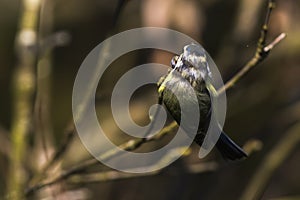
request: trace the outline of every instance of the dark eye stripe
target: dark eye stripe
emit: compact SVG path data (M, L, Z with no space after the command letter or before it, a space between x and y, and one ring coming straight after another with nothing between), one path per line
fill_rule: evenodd
M179 56L174 56L171 60L171 67L174 68L175 68L176 64L178 60Z

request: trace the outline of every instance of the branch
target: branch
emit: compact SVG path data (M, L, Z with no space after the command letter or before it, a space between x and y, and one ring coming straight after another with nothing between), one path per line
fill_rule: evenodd
M19 30L15 41L16 43L16 54L18 59L18 63L15 69L12 82L13 88L13 114L11 136L11 148L9 172L7 179L7 194L9 199L21 199L23 193L26 175L23 163L25 159L27 147L27 135L29 131L32 117L32 112L33 108L32 103L35 87L35 77L34 70L36 63L36 54L32 51L30 51L30 47L37 45L37 28L40 6L40 0L31 1L33 0L23 0L22 3L23 8L19 23Z
M81 164L70 169L48 181L34 185L35 186L30 187L25 191L25 195L28 196L45 187L48 186L52 185L66 179L75 174L80 174L86 171L88 168L93 166L99 163L100 162L96 159L91 159L81 163ZM172 122L169 126L165 127L161 132L151 137L149 137L138 139L131 139L118 147L126 151L132 151L149 142L159 140L168 134L169 134L174 131L177 127L176 122ZM120 153L120 152L115 149L111 149L98 157L102 160L106 160L111 159L121 154Z
M271 13L275 5L274 0L269 0L267 13L264 24L263 24L260 37L258 40L257 47L254 56L243 66L241 70L230 79L223 87L218 90L218 93L221 94L230 89L242 78L251 70L268 57L270 51L286 37L286 33L281 33L278 37L273 40L269 45L265 46L268 29L268 26Z
M124 179L133 178L143 176L147 176L159 174L163 171L161 170L154 171L150 167L144 171L152 171L154 172L137 174L120 172L114 170L110 171L94 173L84 175L78 174L70 178L70 182L74 184L84 184L96 182L113 181L111 180ZM219 163L215 162L204 162L199 163L187 165L185 169L185 173L196 174L210 171L214 171L220 167ZM190 151L188 150L184 153L181 151L186 149L180 147L171 150L168 154L163 157L159 162L154 165L155 170L159 165L163 165L171 159L179 155L186 156L190 155ZM258 140L252 140L247 141L243 147L246 151L248 155L250 155L255 152L260 150L262 146L261 142ZM94 159L88 164L97 164L98 162ZM154 140L158 140L165 135L161 134ZM169 133L167 130L165 133ZM92 167L90 165L86 167Z
M264 192L267 186L269 181L274 173L284 162L297 146L300 142L300 122L299 122L291 128L288 132L284 134L286 136L281 139L279 143L267 154L258 170L254 173L255 175L250 181L240 199L243 200L252 200L261 199Z
M25 193L26 196L30 196L37 191L45 187L50 186L59 182L67 179L74 175L78 175L70 179L71 182L76 183L99 182L113 180L117 179L132 178L140 175L133 174L133 175L124 174L121 172L112 172L114 171L94 173L95 177L91 175L81 175L89 168L100 163L97 159L91 159L86 161L81 164L70 169L50 180L40 183L28 188ZM155 135L151 137L146 138L145 140L141 139L131 140L119 146L126 151L130 151L134 150L143 145L151 141L156 141L161 139L165 136L173 132L177 127L176 122L172 122L169 126L165 127L160 133ZM212 162L202 163L187 165L187 173L201 173L209 171L213 171L220 167L219 166L218 163ZM256 151L260 150L261 146L260 141L256 140L251 140L246 143L244 147L249 155ZM121 154L113 149L101 155L101 159L111 159ZM160 164L164 162L169 162L165 159L170 159L173 152L171 152L162 158L160 162L155 165L155 167ZM152 173L149 173L149 175L157 174L161 171L157 171ZM189 152L182 154L188 156ZM181 154L183 152L176 152ZM147 174L141 176L147 176L148 172Z
M50 160L45 165L43 171L44 172L48 171L50 169L56 165L61 159L65 153L68 149L74 138L76 130L75 132L75 128L73 122L72 125L71 125L65 130L63 140L62 142Z
M59 164L59 163L66 152L70 146L74 138L75 134L74 124L72 122L72 125L68 127L65 131L63 140L59 147L58 147L56 151L44 166L43 166L41 171L33 176L30 181L29 183L29 185L31 181L32 183L40 181L47 176L47 171L48 173L50 169L52 169Z
M69 182L73 184L80 184L78 185L111 181L116 180L125 179L155 175L159 175L167 171L162 169L154 171L150 168L154 166L150 166L149 168L144 171L151 171L147 173L126 173L114 170L109 171L86 174L81 175L81 174L70 177ZM187 164L184 168L179 170L186 170L183 172L181 171L180 173L192 174L196 174L208 172L215 171L220 168L220 164L216 162L213 161L203 162L192 164ZM184 153L181 151L186 149L184 148L179 148L173 149L165 155L159 162L154 165L155 169L160 165L163 165L171 159L179 155L186 156L190 155L191 151L189 149ZM249 140L243 147L246 151L248 155L249 155L256 151L260 150L262 145L260 141L256 140Z
M34 111L33 115L34 121L34 143L35 141L34 147L37 155L46 159L44 160L33 160L40 163L36 163L36 166L39 167L50 158L49 157L50 150L53 145L53 141L52 134L50 107L51 103L51 93L50 95L51 87L52 65L52 53L51 48L44 47L42 48L40 44L49 34L50 36L53 26L53 5L51 1L42 0L41 2L38 29L36 49L37 58L36 79L36 92L34 104Z

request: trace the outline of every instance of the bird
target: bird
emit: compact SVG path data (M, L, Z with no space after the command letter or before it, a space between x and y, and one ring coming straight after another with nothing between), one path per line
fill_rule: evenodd
M191 43L191 44L184 46L182 53L173 57L171 61L171 68L169 68L168 73L157 82L159 97L167 109L178 125L180 125L181 115L181 111L179 101L176 97L176 94L180 96L181 103L184 104L188 111L198 106L200 114L200 118L197 129L196 135L189 135L189 131L193 125L188 122L184 124L182 128L189 136L193 137L194 141L200 146L202 145L211 120L215 120L212 115L212 100L209 86L206 82L212 75L207 59L206 52L203 47L197 44ZM239 160L248 156L247 155L242 148L235 143L223 130L220 130L221 133L216 144L217 148L224 158L226 160ZM191 98L187 88L192 86L197 98Z

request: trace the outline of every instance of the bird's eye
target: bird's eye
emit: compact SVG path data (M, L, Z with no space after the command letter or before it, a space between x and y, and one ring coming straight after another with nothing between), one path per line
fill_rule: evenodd
M171 61L171 67L174 68L175 68L176 64L178 60L179 56L174 56Z

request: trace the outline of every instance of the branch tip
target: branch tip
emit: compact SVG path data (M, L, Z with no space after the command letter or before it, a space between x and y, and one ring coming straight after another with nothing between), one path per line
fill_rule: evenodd
M287 35L286 33L282 33L274 39L270 44L263 48L265 49L262 49L266 52L269 52L270 51L284 39L285 39Z

